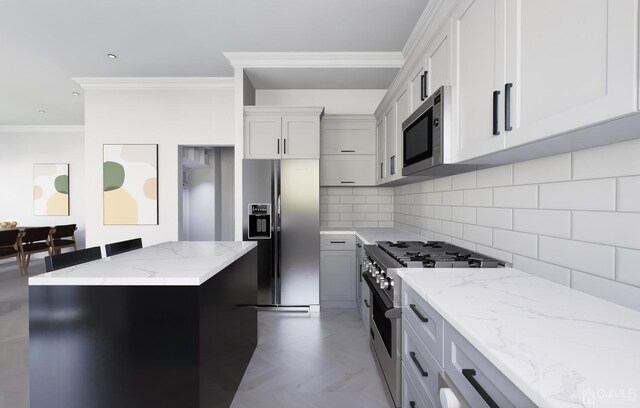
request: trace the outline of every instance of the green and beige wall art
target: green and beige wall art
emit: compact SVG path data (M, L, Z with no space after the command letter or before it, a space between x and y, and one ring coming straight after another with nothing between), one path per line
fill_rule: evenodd
M69 164L47 164L33 164L33 189L34 215L57 216L69 216Z
M103 145L103 193L104 225L158 225L158 189L157 144L124 144L122 145Z

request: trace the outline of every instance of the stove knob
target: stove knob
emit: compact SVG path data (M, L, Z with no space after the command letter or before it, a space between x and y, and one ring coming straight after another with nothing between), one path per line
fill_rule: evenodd
M380 271L380 269L378 267L374 266L372 268L372 272L371 272L374 277L377 277L379 275Z
M389 277L381 280L380 285L381 289L385 290L389 290L390 289L394 286L393 279L394 278Z
M392 288L394 287L394 279L390 277L389 276L388 281L389 287Z

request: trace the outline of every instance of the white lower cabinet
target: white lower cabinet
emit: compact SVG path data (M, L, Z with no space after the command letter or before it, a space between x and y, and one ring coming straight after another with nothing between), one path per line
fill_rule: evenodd
M320 296L321 306L327 307L340 307L355 306L355 281L354 276L355 254L355 250L347 251L336 251L320 251Z
M403 317L402 328L402 345L403 349L402 354L403 363L409 378L404 380L411 380L415 386L417 393L422 401L429 407L440 407L439 399L438 380L439 374L442 370L440 366L432 354L422 341L408 320Z

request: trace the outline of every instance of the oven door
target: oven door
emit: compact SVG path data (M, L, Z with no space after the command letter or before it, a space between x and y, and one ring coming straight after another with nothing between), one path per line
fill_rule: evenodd
M370 344L378 365L387 384L394 406L401 407L401 308L395 307L388 297L383 296L379 293L380 289L375 280L370 273L364 273L363 278L371 290Z

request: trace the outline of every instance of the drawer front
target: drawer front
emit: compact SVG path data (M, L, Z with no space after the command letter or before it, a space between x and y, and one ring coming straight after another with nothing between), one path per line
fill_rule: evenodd
M371 293L369 287L363 281L361 284L361 296L358 300L360 309L361 316L365 329L365 333L369 336L370 325L371 311Z
M364 118L354 117L328 117L328 115L321 120L321 154L375 154L375 118L371 117Z
M356 247L355 246L355 236L352 234L321 234L321 250L344 251L354 251Z
M412 289L407 285L403 284L402 305L403 309L402 314L412 326L420 338L435 358L440 366L443 367L443 328L444 322L442 317L423 299Z
M503 408L533 408L537 406L532 402L478 351L461 335L451 326L447 323L445 327L445 371L454 384L462 394L472 408L485 408L496 406Z
M411 324L403 317L402 332L402 359L419 393L424 401L430 406L436 407L439 399L438 382L438 378L441 368L434 357L421 340L419 335L414 331Z
M420 395L413 381L410 376L409 371L404 362L403 361L402 374L402 408L434 408L435 406L426 404L423 399ZM436 407L440 408L440 404Z
M320 186L375 186L376 159L376 155L351 155L321 155L320 160Z

